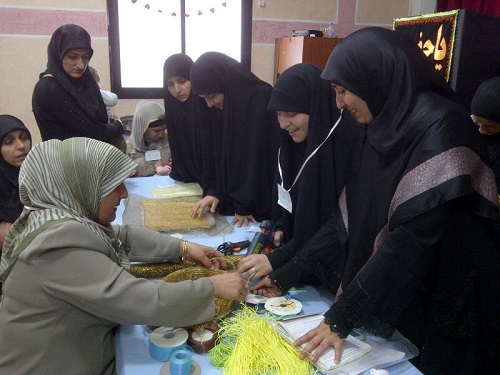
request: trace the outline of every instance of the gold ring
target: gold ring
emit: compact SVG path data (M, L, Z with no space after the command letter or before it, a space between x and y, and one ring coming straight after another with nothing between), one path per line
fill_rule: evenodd
M253 272L256 272L255 268L253 267L251 268Z

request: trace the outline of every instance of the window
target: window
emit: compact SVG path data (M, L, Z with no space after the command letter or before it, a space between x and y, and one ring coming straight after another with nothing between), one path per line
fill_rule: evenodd
M121 98L142 98L147 99L163 97L163 65L166 58L175 53L185 53L195 60L203 53L209 51L223 52L241 62L250 70L251 41L252 1L242 0L108 0L108 34L110 51L111 81L112 90Z

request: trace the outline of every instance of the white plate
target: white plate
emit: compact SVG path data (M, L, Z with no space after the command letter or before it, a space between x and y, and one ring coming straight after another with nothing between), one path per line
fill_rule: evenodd
M260 304L264 304L268 299L268 298L263 296L254 294L252 293L248 293L245 298L245 302L251 304L257 305Z
M302 303L295 299L287 299L283 297L276 297L274 298L269 298L265 303L265 308L269 311L276 315L282 316L298 314L302 309Z

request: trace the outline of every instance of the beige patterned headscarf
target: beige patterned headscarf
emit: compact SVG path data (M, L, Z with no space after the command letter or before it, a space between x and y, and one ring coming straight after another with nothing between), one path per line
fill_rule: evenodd
M156 149L166 143L166 139L163 139L158 142L153 142L147 143L144 136L150 125L154 122L165 118L165 112L161 105L155 102L142 100L137 104L132 123L131 138L134 148L143 152Z
M87 138L72 138L61 141L56 139L40 143L32 149L23 163L19 174L20 200L26 207L11 228L4 243L0 268L1 272L0 281L4 281L20 254L38 234L50 226L66 221L79 221L103 239L118 255L121 266L129 270L130 265L124 250L111 229L97 224L101 201L124 181L136 167L136 164L115 147L103 142Z

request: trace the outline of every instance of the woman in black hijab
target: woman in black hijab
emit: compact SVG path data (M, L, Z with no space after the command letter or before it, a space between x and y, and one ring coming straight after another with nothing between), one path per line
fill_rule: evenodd
M307 343L301 356L314 352L311 359L315 360L330 346L335 347L335 362L339 362L343 339L356 327L362 327L378 336L389 337L396 328L417 346L421 353L413 362L424 374L472 373L464 360L475 342L476 373L499 373L496 352L498 342L499 236L494 227L499 215L498 200L493 172L487 165L488 160L483 143L466 110L456 100L453 92L410 38L398 32L380 28L366 28L349 35L333 51L322 74L335 87L337 107L349 112L360 124L366 124L364 142L360 145L348 175L346 190L340 197L341 214L332 229L333 233L348 233L346 265L335 303L325 314L325 321L295 342L296 346Z
M13 116L9 115L0 115L0 143L1 147L0 158L0 254L5 237L13 222L18 218L22 211L23 207L20 201L18 178L21 165L31 148L32 144L30 132L20 120Z
M271 95L272 87L249 71L239 62L224 54L217 52L207 52L200 56L191 68L190 74L193 93L205 98L209 107L215 107L223 111L223 123L212 126L206 140L209 152L204 158L203 187L206 187L204 197L193 209L193 216L200 216L207 205L213 212L218 207L220 212L225 215L235 215L233 223L248 225L249 220L254 222L271 218L271 199L279 139L279 129L275 114L266 109Z
M189 72L193 62L189 56L180 53L173 55L166 59L163 72L164 82L164 104L166 120L172 157L172 169L169 176L175 180L186 182L201 182L202 176L202 146L201 135L204 125L208 127L207 123L213 121L214 110L207 107L205 100L191 93L191 85Z
M475 94L471 103L471 109L472 117L478 128L478 129L487 145L490 159L490 163L495 175L497 186L497 191L500 196L500 77L495 77L486 80L480 85Z
M311 284L318 280L329 292L336 293L345 260L343 254L331 253L331 245L323 239L313 238L324 223L330 218L346 180L347 167L350 153L360 126L347 115L340 122L341 112L336 108L333 91L329 82L321 79L321 69L311 64L303 63L292 66L284 71L277 80L272 93L268 109L276 111L281 128L278 176L277 184L289 191L292 203L291 207L276 204L281 212L276 223L276 231L284 233L284 244L269 255L252 255L240 260L238 269L240 272L255 273L255 279L270 274L254 286L254 292L269 297L280 295L302 282Z
M54 139L62 140L73 137L88 137L113 144L125 151L125 142L121 135L124 131L123 126L118 118L108 119L106 108L101 95L99 87L88 68L89 62L93 54L90 35L82 27L72 24L60 26L54 33L48 46L48 56L47 69L39 75L39 80L35 86L32 98L33 111L43 140Z

